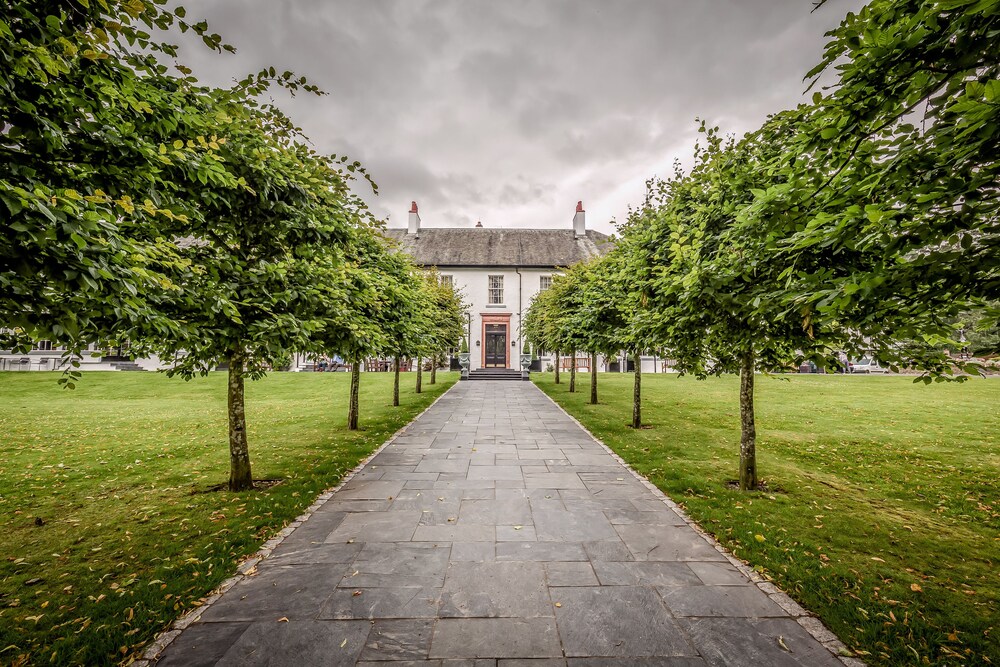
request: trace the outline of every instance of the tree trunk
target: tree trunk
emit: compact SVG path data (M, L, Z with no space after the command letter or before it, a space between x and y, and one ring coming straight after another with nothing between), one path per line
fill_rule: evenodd
M570 381L569 392L574 393L576 390L576 363L575 358L576 352L574 349L571 354Z
M741 367L741 379L740 400L741 422L740 465L740 490L755 490L757 486L756 455L755 449L756 437L754 410L754 356L752 352L748 352L743 357Z
M430 374L430 380L429 384L433 385L436 384L436 372L437 368L438 358L437 354L433 354L431 358L432 362Z
M591 362L590 393L590 404L595 405L598 403L597 378L597 353L591 353Z
M422 360L419 355L416 359L417 368L416 373L416 380L415 393L419 394L422 393Z
M558 352L555 352L555 364L554 368L555 374L555 384L560 384L560 356Z
M634 378L633 401L632 428L638 429L642 427L641 410L641 363L640 353L634 354Z
M230 491L240 491L251 489L253 485L246 430L244 379L245 358L242 350L232 354L229 359L228 384L228 410L230 457L231 470L229 484Z
M399 407L399 391L400 369L400 358L397 354L394 359L394 374L393 397L393 407Z
M348 430L358 430L359 422L359 396L360 372L361 360L356 360L352 365L348 420Z

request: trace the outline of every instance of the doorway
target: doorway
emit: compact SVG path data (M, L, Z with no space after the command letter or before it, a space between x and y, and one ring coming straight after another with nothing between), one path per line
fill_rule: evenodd
M507 368L507 324L485 324L485 353L484 366L487 368Z

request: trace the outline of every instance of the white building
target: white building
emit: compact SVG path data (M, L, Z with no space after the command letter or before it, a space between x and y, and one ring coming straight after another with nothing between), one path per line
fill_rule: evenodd
M80 365L78 370L118 371L123 370L158 370L171 365L155 356L132 359L127 347L116 347L108 349L99 349L96 345L90 344L83 355L76 358ZM54 345L49 341L40 341L34 345L32 350L26 354L15 353L10 350L0 350L0 371L46 371L65 370L71 367L69 361L64 358L65 348Z
M547 287L563 267L598 256L609 249L609 236L586 228L582 203L578 203L571 227L556 229L509 229L485 227L480 223L474 228L436 227L422 228L417 203L412 202L407 229L388 229L385 234L395 240L420 266L437 268L441 276L460 289L469 308L466 314L472 370L483 368L518 368L517 359L524 342L521 326L522 317L536 294ZM552 359L543 359L543 368Z
M519 369L518 358L524 343L521 321L534 296L551 284L552 277L560 273L562 268L601 255L611 248L609 235L586 229L583 205L579 202L570 227L551 229L509 229L484 227L481 223L474 228L436 227L423 229L415 201L410 209L407 229L387 229L385 235L396 241L420 266L437 268L441 276L459 288L468 306L466 326L471 355L471 369L490 368ZM155 370L169 366L171 361L152 357L131 359L126 348L99 351L92 345L80 361L82 370ZM0 350L0 370L62 370L62 350L42 341L27 356ZM642 372L664 372L662 360L651 356L642 356ZM625 359L602 359L598 361L598 371L626 369ZM311 370L315 362L309 355L295 355L291 370ZM580 370L589 370L589 357L581 353L575 362ZM542 353L540 357L542 371L554 362L554 355ZM562 368L569 368L569 360L562 358Z

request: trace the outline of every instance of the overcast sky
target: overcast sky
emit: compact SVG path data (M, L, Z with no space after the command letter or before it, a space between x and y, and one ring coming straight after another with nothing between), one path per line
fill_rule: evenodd
M813 14L810 0L205 0L187 4L189 19L203 17L238 53L218 55L203 48L184 48L182 58L203 82L221 85L267 66L302 74L330 94L323 97L304 95L279 102L322 152L345 154L364 163L381 188L377 198L359 187L376 212L395 226L405 226L410 200L418 201L423 226L469 226L570 228L576 201L583 200L589 227L612 233L612 219L625 220L629 205L641 202L646 178L670 175L675 158L688 164L696 136L696 116L737 135L757 127L768 114L804 101L803 75L819 61L826 40L824 33L862 3L852 0L833 0Z

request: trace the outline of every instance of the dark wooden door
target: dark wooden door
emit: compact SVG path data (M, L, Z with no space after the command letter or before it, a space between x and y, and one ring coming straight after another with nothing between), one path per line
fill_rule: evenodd
M506 325L500 324L487 324L485 335L485 367L490 368L506 368L507 362Z

